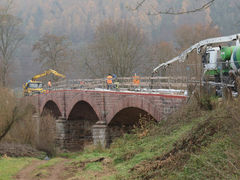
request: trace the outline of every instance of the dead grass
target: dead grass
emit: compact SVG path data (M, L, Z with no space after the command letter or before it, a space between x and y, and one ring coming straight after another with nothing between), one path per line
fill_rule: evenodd
M36 122L34 122L32 116L34 112L34 109L32 105L28 104L21 100L16 98L12 92L8 89L4 88L0 88L0 142L4 143L27 144L37 148L46 152L50 155L54 155L56 153L55 142L55 120L51 114L49 113L42 117L41 122L40 132L39 143L37 144L35 136L37 127L36 126Z
M46 115L42 117L41 118L41 123L39 137L39 142L37 148L41 150L46 152L49 156L53 156L56 155L56 127L55 118L50 114L52 113L46 113Z
M154 120L149 114L143 115L140 114L140 115L138 123L133 126L132 132L138 136L138 138L145 138L143 137L148 136L151 131L152 128L153 130L153 127L157 125L157 121Z
M0 155L11 157L34 157L42 159L43 158L47 155L46 154L37 150L31 146L26 144L8 143L1 143L0 146Z
M17 106L23 108L22 112L17 112L21 114L20 115L19 118L16 119L13 125L9 131L6 136L3 140L3 142L7 142L21 144L29 144L33 146L35 146L35 130L36 130L35 126L35 122L33 122L32 117L33 111L33 107L30 105L19 105Z
M181 169L188 160L190 157L190 153L195 153L201 149L202 147L207 146L210 142L211 137L213 136L223 128L222 124L211 117L210 117L201 123L187 134L179 141L175 143L172 149L168 152L150 161L146 161L139 164L132 168L131 171L136 172L137 176L137 178L145 179L149 179L154 177L155 175L154 171L157 169L161 169L162 168L170 170L177 169ZM145 172L153 172L149 174ZM212 121L216 121L215 123Z
M0 138L1 136L0 140L5 137L7 133L11 127L13 123L14 119L13 118L13 113L15 113L16 109L16 98L10 93L8 89L4 88L0 88Z
M34 110L33 106L15 97L13 93L9 89L5 88L0 88L0 154L6 154L9 156L19 157L20 156L28 156L39 157L44 155L36 150L35 134L36 127L34 123L32 117Z
M0 141L3 142L23 144L29 144L34 145L35 136L34 127L34 123L32 120L32 115L34 110L33 106L30 105L18 100L9 89L1 88L0 89L0 131L1 137Z

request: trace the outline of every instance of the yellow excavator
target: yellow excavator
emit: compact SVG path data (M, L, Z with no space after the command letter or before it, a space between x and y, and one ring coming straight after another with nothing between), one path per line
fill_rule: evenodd
M36 75L30 80L23 84L23 92L24 96L30 96L35 94L39 94L46 93L46 91L43 87L43 83L41 81L37 81L37 79L38 79L45 76L50 74L54 74L56 76L60 77L65 78L65 75L61 74L54 70L50 69L48 70L47 70L41 74Z

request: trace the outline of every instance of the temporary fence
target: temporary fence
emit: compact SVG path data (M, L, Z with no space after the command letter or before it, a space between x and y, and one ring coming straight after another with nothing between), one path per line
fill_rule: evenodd
M139 77L139 83L135 83L134 78L132 77L121 77L114 79L113 78L113 83L111 84L109 89L114 90L128 90L159 89L177 89L182 90L187 89L187 85L190 84L199 82L195 79L197 78L179 77L181 76L175 77L162 77L158 76L156 77ZM53 89L106 89L108 88L107 83L107 79L105 78L101 78L103 79L73 79L61 81L53 83Z
M123 77L113 78L112 81L113 82L109 87L107 84L107 78L91 79L68 79L61 81L53 83L53 89L105 89L109 88L111 90L122 91L126 90L135 91L151 91L160 89L183 90L187 90L189 85L198 85L210 82L209 84L213 83L215 85L220 85L229 82L216 81L216 76L212 75L209 76L210 80L207 80L205 76L203 76L205 73L204 69L207 69L201 63L193 64L179 63L179 62L175 64L162 69L158 73L152 74L154 75L148 77L144 76L144 77L137 76L127 77ZM210 64L209 62L207 66L216 66L221 75L224 67L227 67L226 63Z

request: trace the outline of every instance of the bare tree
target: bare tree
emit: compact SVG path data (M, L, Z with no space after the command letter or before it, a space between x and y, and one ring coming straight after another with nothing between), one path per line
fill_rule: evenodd
M43 69L53 69L57 71L63 72L68 69L68 66L71 60L72 56L72 51L70 47L71 45L70 41L64 36L57 36L52 34L46 33L34 44L32 50L33 52L37 52L38 54L37 58L34 60L41 63Z
M175 33L176 41L181 51L202 40L209 38L220 36L220 32L218 27L211 24L203 24L187 25L185 24L176 29Z
M150 56L154 64L152 65L155 66L158 64L163 63L174 57L174 56L176 53L175 47L174 47L172 43L164 41L162 41L152 45L150 49ZM161 72L161 76L163 76L166 74ZM148 72L151 73L152 71L152 67L151 70Z
M92 60L85 61L90 70L94 69L96 75L102 77L106 75L106 73L114 73L120 76L128 76L132 75L133 71L137 69L137 67L143 58L144 54L144 47L145 37L141 30L134 25L128 21L124 20L120 20L115 22L111 20L108 20L101 23L96 29L95 38L93 42L90 46L90 50L92 55Z
M154 44L151 49L152 49L151 55L154 60L158 62L155 63L162 63L168 60L174 56L176 54L175 49L175 48L172 43L164 41L161 41L161 42Z
M15 97L9 92L9 89L5 88L0 88L0 113L1 117L0 124L0 141L5 137L10 130L17 119L18 110L16 101L17 101Z
M23 33L22 33L20 28L21 20L13 15L9 14L9 10L10 6L9 4L4 8L1 8L0 11L0 81L3 86L7 86L7 82L8 78L10 65L11 65L13 60L14 54L19 46L24 37Z
M34 111L34 109L32 105L26 103L26 102L19 99L7 88L4 88L0 87L0 138L0 142L4 141L15 142L33 142L33 131L30 129L25 129L28 127L33 127L33 123L31 121L32 115ZM32 138L31 140L28 138Z
M176 41L178 45L178 52L180 53L194 44L202 40L209 38L220 36L220 32L218 28L217 27L210 24L197 24L193 25L183 25L178 28L175 33ZM182 69L183 72L188 73L186 69L187 66L190 73L191 70L191 76L201 77L202 65L201 56L197 55L197 53L192 53L188 55L188 60L175 68Z
M148 10L148 15L158 15L162 14L171 15L178 15L192 13L198 12L206 9L210 7L216 0L209 0L205 1L202 1L200 5L192 9L184 10L180 10L173 8L175 7L170 7L164 10L162 10L156 9L153 5L152 8ZM141 0L139 2L138 0L136 7L134 8L130 8L133 10L138 10L146 4L149 0Z

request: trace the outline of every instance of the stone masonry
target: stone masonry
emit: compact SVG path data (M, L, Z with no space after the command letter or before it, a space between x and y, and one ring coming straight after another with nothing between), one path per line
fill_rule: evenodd
M151 115L155 120L159 121L165 118L170 114L175 111L185 102L186 98L185 96L175 95L168 95L149 93L105 91L85 90L60 90L56 91L53 91L47 94L42 94L25 98L36 107L37 113L41 116L47 107L56 117L56 143L60 148L73 149L81 149L86 143L86 139L96 144L108 145L110 134L107 126L117 120L114 124L121 123L121 119L128 121L127 117L132 117L131 114L134 114L134 109L145 112ZM72 109L80 102L85 102L84 106L89 106L85 109L88 109L85 114L81 109L74 110L75 116L78 117L77 114L79 112L79 119L70 120ZM122 111L129 108L132 110L127 114L122 113L120 118L116 117L122 112L129 112L127 111ZM91 115L95 113L95 117ZM87 120L91 118L91 122Z

